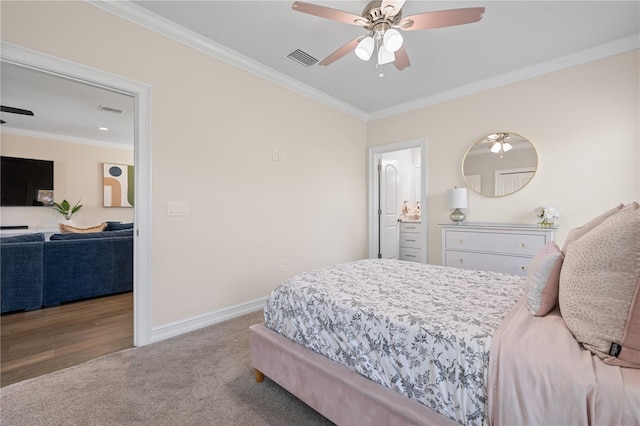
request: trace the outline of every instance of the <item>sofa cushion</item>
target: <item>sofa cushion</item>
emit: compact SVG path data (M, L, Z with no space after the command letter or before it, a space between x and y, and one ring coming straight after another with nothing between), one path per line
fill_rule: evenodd
M91 233L100 232L104 230L106 226L106 223L102 223L98 225L86 228L80 228L65 224L60 223L59 228L60 232L65 233Z
M110 221L106 222L106 227L103 231L113 231L122 230L133 229L133 223L125 223L119 222Z
M30 233L24 234L4 237L0 238L0 244L14 243L37 242L45 242L45 237L43 233Z
M49 239L52 241L61 240L95 239L114 238L133 237L133 229L128 230L110 231L97 232L89 233L75 233L55 234L51 235Z
M32 310L41 308L43 301L43 284L44 234L38 233L1 238L0 246L0 304L2 313L20 310Z

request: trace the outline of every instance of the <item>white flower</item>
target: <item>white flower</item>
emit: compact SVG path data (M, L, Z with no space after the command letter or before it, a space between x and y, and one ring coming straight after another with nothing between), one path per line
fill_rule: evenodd
M554 207L538 207L534 209L535 216L536 215L540 222L545 222L561 216L559 210Z

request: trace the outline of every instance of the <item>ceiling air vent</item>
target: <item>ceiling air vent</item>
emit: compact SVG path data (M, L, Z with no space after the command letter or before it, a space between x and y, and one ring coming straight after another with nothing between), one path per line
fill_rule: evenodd
M317 59L305 52L299 49L295 50L286 57L306 67L309 67L317 63L318 63L318 59Z
M123 110L102 105L101 104L98 108L98 110L102 112L106 112L118 115L121 115L125 113L125 111Z

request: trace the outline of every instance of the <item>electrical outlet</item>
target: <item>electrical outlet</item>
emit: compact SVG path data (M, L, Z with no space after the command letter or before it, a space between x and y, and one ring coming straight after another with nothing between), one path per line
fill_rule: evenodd
M280 150L276 148L273 148L272 153L272 160L275 161L284 162L285 160L285 155L284 151Z

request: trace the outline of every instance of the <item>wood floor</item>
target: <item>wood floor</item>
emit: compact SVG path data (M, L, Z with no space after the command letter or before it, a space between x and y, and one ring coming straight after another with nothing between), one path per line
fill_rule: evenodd
M131 347L133 343L133 292L121 294L61 305L36 311L12 313L0 316L0 386L6 386L24 380L82 363L100 356Z

